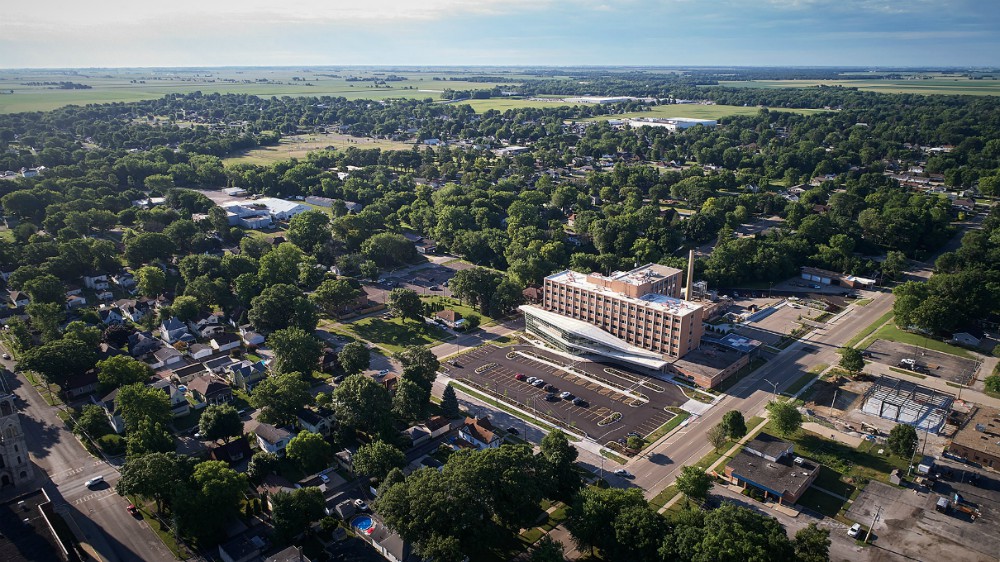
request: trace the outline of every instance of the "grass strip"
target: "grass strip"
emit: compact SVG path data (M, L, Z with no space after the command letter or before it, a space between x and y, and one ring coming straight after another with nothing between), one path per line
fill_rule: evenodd
M891 310L880 317L867 327L859 332L844 344L844 347L857 347L858 343L865 339L883 325L890 320L893 314Z

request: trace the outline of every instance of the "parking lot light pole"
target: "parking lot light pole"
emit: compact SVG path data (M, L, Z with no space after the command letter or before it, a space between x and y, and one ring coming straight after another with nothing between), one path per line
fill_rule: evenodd
M774 383L765 378L764 377L763 381L773 386L773 397L772 402L777 400L777 383Z

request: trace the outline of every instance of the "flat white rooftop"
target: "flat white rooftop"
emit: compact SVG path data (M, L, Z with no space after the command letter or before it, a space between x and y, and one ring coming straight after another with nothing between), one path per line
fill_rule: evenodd
M656 308L680 316L691 313L702 308L700 304L694 303L657 293L649 293L637 298L633 298L612 289L590 282L588 276L571 270L566 270L546 277L547 280L597 293L604 293L641 306ZM659 265L652 264L627 272L616 272L604 278L620 281L635 285L639 285L673 273L680 273L677 269Z

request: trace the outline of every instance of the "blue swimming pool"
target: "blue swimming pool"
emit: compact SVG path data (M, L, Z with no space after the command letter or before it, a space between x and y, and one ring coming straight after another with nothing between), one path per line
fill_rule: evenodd
M374 523L371 517L366 515L362 515L354 518L351 523L352 526L362 532L366 532L370 531L374 527Z

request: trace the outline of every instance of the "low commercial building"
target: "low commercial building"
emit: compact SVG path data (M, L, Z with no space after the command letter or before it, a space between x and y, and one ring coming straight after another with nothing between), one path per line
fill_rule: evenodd
M765 498L775 500L779 503L795 503L816 479L820 472L821 465L811 460L794 455L794 444L765 433L761 433L747 444L725 467L725 476L734 484L755 488L764 493Z
M660 128L665 128L674 132L700 125L707 128L715 128L718 124L717 120L701 119L677 117L669 118L647 118L631 119L627 120L628 125L633 128L639 128L645 126Z
M991 469L1000 470L1000 410L980 405L968 418L964 426L956 432L948 449L950 453Z

